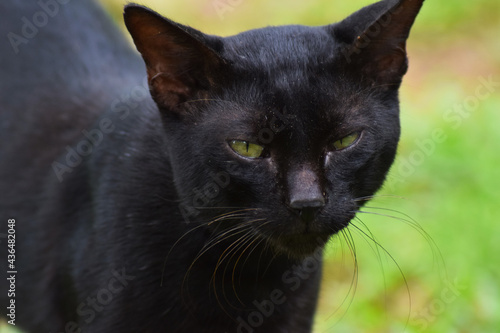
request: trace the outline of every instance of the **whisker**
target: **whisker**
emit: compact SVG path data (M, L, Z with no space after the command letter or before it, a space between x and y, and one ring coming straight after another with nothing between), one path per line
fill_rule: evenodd
M219 261L212 277L215 284L215 275L218 268L227 257L229 257L226 262L226 266L222 274L222 282L223 286L226 275L226 273L230 263L239 250L245 247L236 260L233 266L231 277L231 281L234 295L240 304L244 306L243 302L238 295L234 281L235 279L236 268L241 258L246 251L258 240L258 245L262 240L257 235L255 230L251 230L243 237L241 237L236 241L240 243L232 249L221 259ZM229 305L235 308L229 301L226 294L226 290L227 289L223 288L223 294L226 301ZM250 221L250 222L254 223L266 220L264 219L258 219ZM254 247L247 256L247 261L250 254L256 248ZM258 226L261 227L269 223L269 221ZM235 244L233 243L225 252L231 247Z
M378 195L373 195L361 197L357 198L352 201L356 202L367 201L374 199L381 198L387 198L398 199L407 200L407 198L401 196L388 194L380 194Z
M223 262L227 257L230 253L227 254L227 255L222 258L222 260L219 260L215 269L216 270L217 270L221 262ZM257 220L253 220L246 222L247 225L256 223L257 222L264 220L262 219L255 219ZM236 241L227 248L226 249L221 255L221 258L225 253L225 252L229 250L233 245ZM249 227L249 231L252 231L251 227L250 229ZM253 234L250 234L250 236L253 236ZM240 237L237 241L242 238ZM248 235L248 233L244 235Z
M233 269L232 275L233 285L234 288L234 276L236 268L236 266L247 249L257 240L260 240L248 254L246 257L245 261L243 262L242 269L243 270L245 264L249 258L252 253L258 245L259 244L264 240L256 231L253 236L254 236L254 241L247 246L240 255L237 259L237 260ZM271 223L271 221L268 221L258 226L257 229L259 229L266 225ZM260 219L257 221L263 221L266 219Z
M254 249L261 241L262 240L260 238L253 235L253 239L243 250L237 259L233 267L232 273L231 274L231 278L232 288L235 296L239 303L243 306L246 306L240 298L236 289L235 281L235 277L236 269L241 258L250 247L254 245ZM251 255L251 250L250 252L248 255Z
M243 217L246 215L239 215L244 212L254 210L249 208L245 208L247 209L242 209L226 213L215 217L215 219L207 223L203 223L189 230L180 237L172 246L166 256L163 264L161 278L160 286L163 286L164 275L167 261L172 251L182 239L184 239L187 235L196 230L202 227L208 226L216 222L218 222L224 219L227 219L239 217Z
M256 277L259 276L259 273L261 265L260 265L262 257L264 252L268 251L269 247L268 243L264 237L259 237L260 239L259 243L256 244L256 245L250 252L245 259L245 260L242 265L242 271L250 256L259 245L263 242L264 242L264 244L261 249L257 263L256 272ZM274 221L270 220L268 220L268 221L258 226L258 229L262 229L266 225L274 223ZM240 278L238 281L239 284L241 284L241 276L240 274ZM271 263L274 258L274 256L271 261Z
M249 211L254 211L254 209L252 208L246 208L248 209L243 209L230 212L222 214L216 217L206 225L210 225L224 219L228 219L236 217L243 217L247 216L245 213Z
M253 240L243 251L238 258L234 266L232 274L232 284L235 295L239 302L244 306L246 305L241 301L235 289L235 275L236 267L241 258L245 252L249 247L253 245L253 247L250 251L246 257L245 261L243 262L241 270L243 271L245 266L245 264L253 252L264 240L263 238L256 235ZM242 275L240 273L240 279L238 280L238 284L241 285L241 277ZM255 241L259 241L256 244Z
M214 294L218 304L225 313L230 317L232 316L226 311L224 306L221 301L217 292L216 277L218 269L224 260L233 252L238 249L244 239L245 243L251 236L251 230L247 230L245 234L237 239L224 250L220 256L217 263L215 268L210 282L213 286ZM233 307L231 303L229 302L225 293L224 276L223 273L221 284L222 282L222 287L223 295L225 299L229 306Z
M259 210L260 208L239 207L233 206L211 206L207 207L206 206L202 207L193 207L199 210L207 210L214 209L212 210L224 209L228 209L247 210Z
M204 245L200 250L197 255L188 268L185 274L182 284L181 289L184 289L184 286L187 280L191 270L196 262L207 252L215 246L221 242L234 236L238 234L247 231L243 228L249 228L249 225L240 225L230 229L224 233L211 240ZM238 230L242 228L244 230Z
M164 275L167 262L168 259L172 251L179 242L185 237L192 232L200 228L205 226L205 224L201 224L189 230L180 237L172 246L166 256L163 263L161 279L160 286L163 286Z
M341 229L340 233L344 239L350 251L353 261L354 269L349 289L346 294L344 298L339 306L335 311L331 313L327 320L336 314L344 305L348 300L350 298L349 304L346 309L341 316L338 321L339 322L344 318L353 302L355 293L357 288L359 276L359 266L358 264L356 247L354 241L354 239L349 229ZM342 250L343 255L344 257L344 250ZM352 294L351 298L348 296Z
M262 275L265 275L275 259L278 257L278 252L276 251L272 251L273 255L271 258L271 259L266 267L263 272ZM261 257L259 257L259 264L260 266L260 261L262 257L263 252L261 252ZM267 241L266 244L265 249L267 249L269 245ZM281 237L282 234L279 234L281 235L277 238Z
M387 305L387 298L388 300L387 291L387 284L385 270L384 265L382 260L382 256L380 252L380 249L377 245L373 246L371 241L369 240L373 239L378 243L380 243L375 236L371 231L367 225L360 218L356 216L355 218L366 230L370 237L370 238L363 237L365 236L356 229L355 230L358 234L362 236L363 240L367 243L370 248L376 254L380 269L382 273L383 280L384 286L384 298L386 301L385 305L386 303Z
M196 257L192 264L198 260L201 256L214 247L224 241L238 234L247 231L244 229L251 229L248 222L233 227L221 233L217 234L217 236L209 240L202 248Z
M225 287L225 279L227 270L231 261L241 248L245 247L239 257L239 258L243 255L247 248L257 240L255 236L255 232L253 231L248 232L244 239L240 240L239 245L231 251L232 253L228 260L226 261L226 265L223 271L222 276L222 283ZM233 270L233 274L231 278L232 284L232 288L235 296L238 302L242 305L244 304L239 297L234 284L234 272L239 259L238 259L234 265ZM226 288L223 288L223 295L227 303L233 308L238 309L238 308L232 305L228 299L226 292ZM229 256L229 252L225 257ZM213 279L215 279L215 271ZM214 287L215 285L215 280L214 281ZM247 245L245 248L246 243Z
M350 224L355 228L362 234L369 239L385 253L391 260L394 263L403 279L408 296L408 300L409 308L407 316L406 327L408 324L410 319L412 308L411 294L408 282L406 277L401 267L397 262L393 256L377 241L373 238L367 233L356 225L354 224Z
M245 233L244 235L239 238L240 239L244 237L252 230L250 226L258 221L256 220L252 220L234 226L222 232L216 234L216 236L212 238L208 241L204 245L200 250L192 262L187 270L182 283L181 289L185 289L184 285L185 286L189 276L190 272L195 264L203 255L216 246L222 242L238 235L238 234ZM215 219L218 220L227 219L237 217L239 218L247 216L240 213L230 212L221 215ZM214 220L203 225L207 225L216 221ZM245 209L245 211L250 211L254 209ZM219 267L217 265L216 269Z
M244 247L234 265L231 279L233 292L238 302L242 305L244 305L237 293L234 282L234 277L237 265L239 261L248 248L258 240L256 236L255 230L250 228L245 234L237 239L225 249L220 256L213 273L211 280L214 290L215 295L220 306L223 307L221 303L217 292L216 279L217 272L220 266L226 261L226 265L222 273L222 289L224 298L227 304L233 308L237 309L229 300L226 293L225 282L226 274L229 264L237 253ZM252 224L265 220L263 219L256 219L247 222L247 224Z
M363 238L367 244L372 250L375 254L376 255L380 265L382 266L383 265L382 260L381 253L380 255L380 250L377 246L373 246L371 242L369 242L370 239L365 238L363 237ZM356 215L355 220L358 221L367 231L367 232L370 236L372 238L378 241L367 225L357 216ZM360 235L363 236L361 233ZM353 223L352 220L351 223Z
M403 216L403 217L396 216L388 214L373 212L362 210L355 211L356 213L367 214L384 217L404 222L418 232L427 242L432 252L434 262L439 262L438 269L442 264L443 270L440 269L440 275L447 277L446 264L443 256L437 244L427 231L416 221L408 215L402 212L396 210L384 208L370 206L366 206L363 208L385 211L399 214Z

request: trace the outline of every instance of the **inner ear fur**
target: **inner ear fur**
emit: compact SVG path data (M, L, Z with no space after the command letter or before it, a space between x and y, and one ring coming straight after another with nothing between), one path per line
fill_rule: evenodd
M423 4L423 0L385 0L366 7L353 14L344 20L327 28L342 45L341 50L345 66L353 71L357 71L366 79L379 84L399 84L408 67L406 48L406 42L415 19Z
M216 84L218 74L225 62L214 49L221 46L222 42L220 38L206 35L192 28L174 22L145 7L134 4L130 4L125 7L124 18L126 26L132 37L137 49L142 56L146 65L150 89L153 98L160 108L171 110L180 104L191 99L199 98Z

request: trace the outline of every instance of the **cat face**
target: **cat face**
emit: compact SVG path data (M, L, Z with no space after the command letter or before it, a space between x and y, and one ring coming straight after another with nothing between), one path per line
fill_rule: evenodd
M382 2L362 10L339 24L323 27L288 26L254 30L224 39L205 35L195 30L172 22L142 7L134 5L126 8L125 19L134 40L146 63L152 94L163 116L167 149L169 153L182 215L190 223L203 223L215 233L250 231L255 240L264 241L278 251L299 257L309 254L325 243L330 236L348 225L358 209L381 185L393 161L399 137L399 113L397 90L407 67L404 41L415 16L406 13L411 5L401 9ZM364 32L380 22L381 16L391 14L391 21L401 24L388 26L361 49L359 41Z

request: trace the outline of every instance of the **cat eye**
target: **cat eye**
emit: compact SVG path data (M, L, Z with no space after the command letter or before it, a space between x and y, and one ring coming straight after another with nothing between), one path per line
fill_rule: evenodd
M333 145L334 150L338 150L336 151L342 150L348 148L352 146L356 143L360 136L360 133L356 132L334 142Z
M247 158L251 158L253 159L258 158L263 156L264 151L264 147L260 145L241 140L232 140L228 142L230 146L233 150L235 152L239 155Z

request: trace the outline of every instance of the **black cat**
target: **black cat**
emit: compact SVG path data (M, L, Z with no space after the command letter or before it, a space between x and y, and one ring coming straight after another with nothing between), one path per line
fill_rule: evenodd
M0 148L1 234L15 234L14 254L7 258L7 238L2 238L0 268L11 279L1 278L0 301L7 320L30 332L311 332L319 287L322 249L329 237L346 227L362 204L379 189L395 156L399 135L398 88L407 69L406 39L423 0L380 1L357 12L339 23L320 27L290 26L257 29L226 38L207 35L169 20L138 4L125 7L125 23L146 65L147 77L141 61L98 7L91 1L48 0L36 2L4 1L0 2L1 28L0 79L1 132Z

